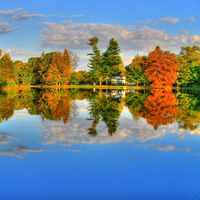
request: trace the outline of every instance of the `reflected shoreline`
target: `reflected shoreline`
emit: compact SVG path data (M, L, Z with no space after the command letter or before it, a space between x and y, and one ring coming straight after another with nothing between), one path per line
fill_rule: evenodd
M99 90L94 88L85 90L76 88L72 89L42 89L36 88L38 89L5 91L0 93L0 123L7 120L13 116L15 110L19 110L26 109L30 115L39 115L43 120L46 119L56 121L63 121L64 125L70 121L72 116L76 114L76 100L87 100L89 105L87 109L90 116L88 120L91 121L91 126L88 130L88 134L95 136L96 134L96 127L101 120L107 125L109 135L113 135L116 131L118 126L120 116L123 108L127 107L132 116L134 121L136 121L140 118L144 118L152 126L156 129L162 125L167 125L177 121L181 129L195 130L198 126L200 121L199 117L200 113L200 107L199 103L200 97L199 93L191 92L193 93L184 93L179 91L175 91L162 89L146 90L142 89L138 90L133 89L121 90L117 89L115 90L105 89Z
M166 152L177 151L178 147L170 142L166 144L154 141L169 136L173 138L177 137L182 141L189 135L195 137L200 135L199 129L200 119L200 94L193 94L176 91L159 89L155 90L100 90L94 89L90 90L80 89L60 90L50 89L30 89L32 90L10 91L0 93L0 125L7 121L19 122L21 127L26 126L25 121L28 120L27 127L31 127L30 131L32 135L40 134L39 146L35 144L31 140L31 147L26 147L26 142L18 144L15 143L19 135L14 136L13 131L10 135L10 126L7 131L0 131L0 143L4 145L8 145L7 150L0 151L1 155L21 157L28 153L35 153L46 152L46 146L51 145L57 145L67 147L85 144L111 144L124 142L128 144L132 143L141 147ZM187 146L179 148L179 151L187 153L190 149ZM33 127L31 124L34 116L37 120ZM33 133L34 126L40 129Z

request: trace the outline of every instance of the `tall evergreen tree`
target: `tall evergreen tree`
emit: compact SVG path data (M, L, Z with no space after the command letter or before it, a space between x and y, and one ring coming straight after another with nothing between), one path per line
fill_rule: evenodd
M113 38L111 40L110 38L109 44L107 49L104 53L103 56L103 60L104 72L106 76L107 77L111 77L116 75L120 75L123 71L123 63L120 54L120 48L118 42L118 41Z
M92 48L92 50L93 52L87 55L91 56L91 57L89 61L90 75L91 73L92 78L97 79L99 79L99 83L101 87L102 83L102 82L104 75L104 70L102 64L102 55L100 49L99 50L98 45L99 39L97 37L93 37L89 39L89 44Z

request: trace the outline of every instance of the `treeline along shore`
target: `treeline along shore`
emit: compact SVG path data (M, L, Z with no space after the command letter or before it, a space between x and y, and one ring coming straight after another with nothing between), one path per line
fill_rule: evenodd
M0 49L0 87L7 88L12 87L16 88L39 87L77 87L88 88L86 87L106 88L106 87L123 89L123 87L153 87L157 88L162 87L169 87L173 86L178 87L199 87L200 83L200 46L189 46L181 47L179 55L168 51L164 51L158 46L147 55L141 55L137 54L129 65L125 66L122 60L120 47L118 43L114 38L110 39L107 49L103 53L99 47L99 40L96 36L89 39L88 45L91 47L91 53L87 55L89 56L88 70L76 71L77 57L72 54L70 50L66 49L62 52L58 52L58 51L46 53L43 52L40 57L30 57L27 62L22 62L21 60L13 61L9 53L4 53Z

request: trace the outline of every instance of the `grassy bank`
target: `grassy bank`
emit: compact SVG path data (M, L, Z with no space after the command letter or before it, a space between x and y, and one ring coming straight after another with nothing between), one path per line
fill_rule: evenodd
M28 90L34 88L58 89L96 89L101 90L99 89L107 90L105 89L120 90L141 90L158 89L171 89L169 86L163 87L152 88L149 86L119 86L113 85L115 86L110 85L106 86L106 85L99 86L99 85L62 85L50 85L52 86L46 85L34 85L30 86L10 86L4 87L1 89L5 91L16 90ZM171 88L175 90L194 90L199 91L200 89L200 87L195 86L196 87L173 87Z
M59 89L108 89L123 90L127 90L125 89L132 90L140 90L149 89L149 87L139 86L111 86L101 85L103 86L95 85L97 86L89 85L50 85L52 86L46 85L42 85L44 86L38 85L34 85L30 86L19 86L7 87L3 87L2 89L7 91L12 90L28 90L32 88L42 88Z

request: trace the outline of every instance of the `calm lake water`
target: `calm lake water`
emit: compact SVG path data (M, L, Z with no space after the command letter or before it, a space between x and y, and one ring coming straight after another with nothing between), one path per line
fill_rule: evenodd
M40 199L49 200L91 200L95 199L104 200L145 200L149 199L168 200L200 200L200 92L172 92L164 90L144 91L108 91L80 90L73 89L71 90L40 90L1 92L0 97L0 189L0 200L36 200Z

